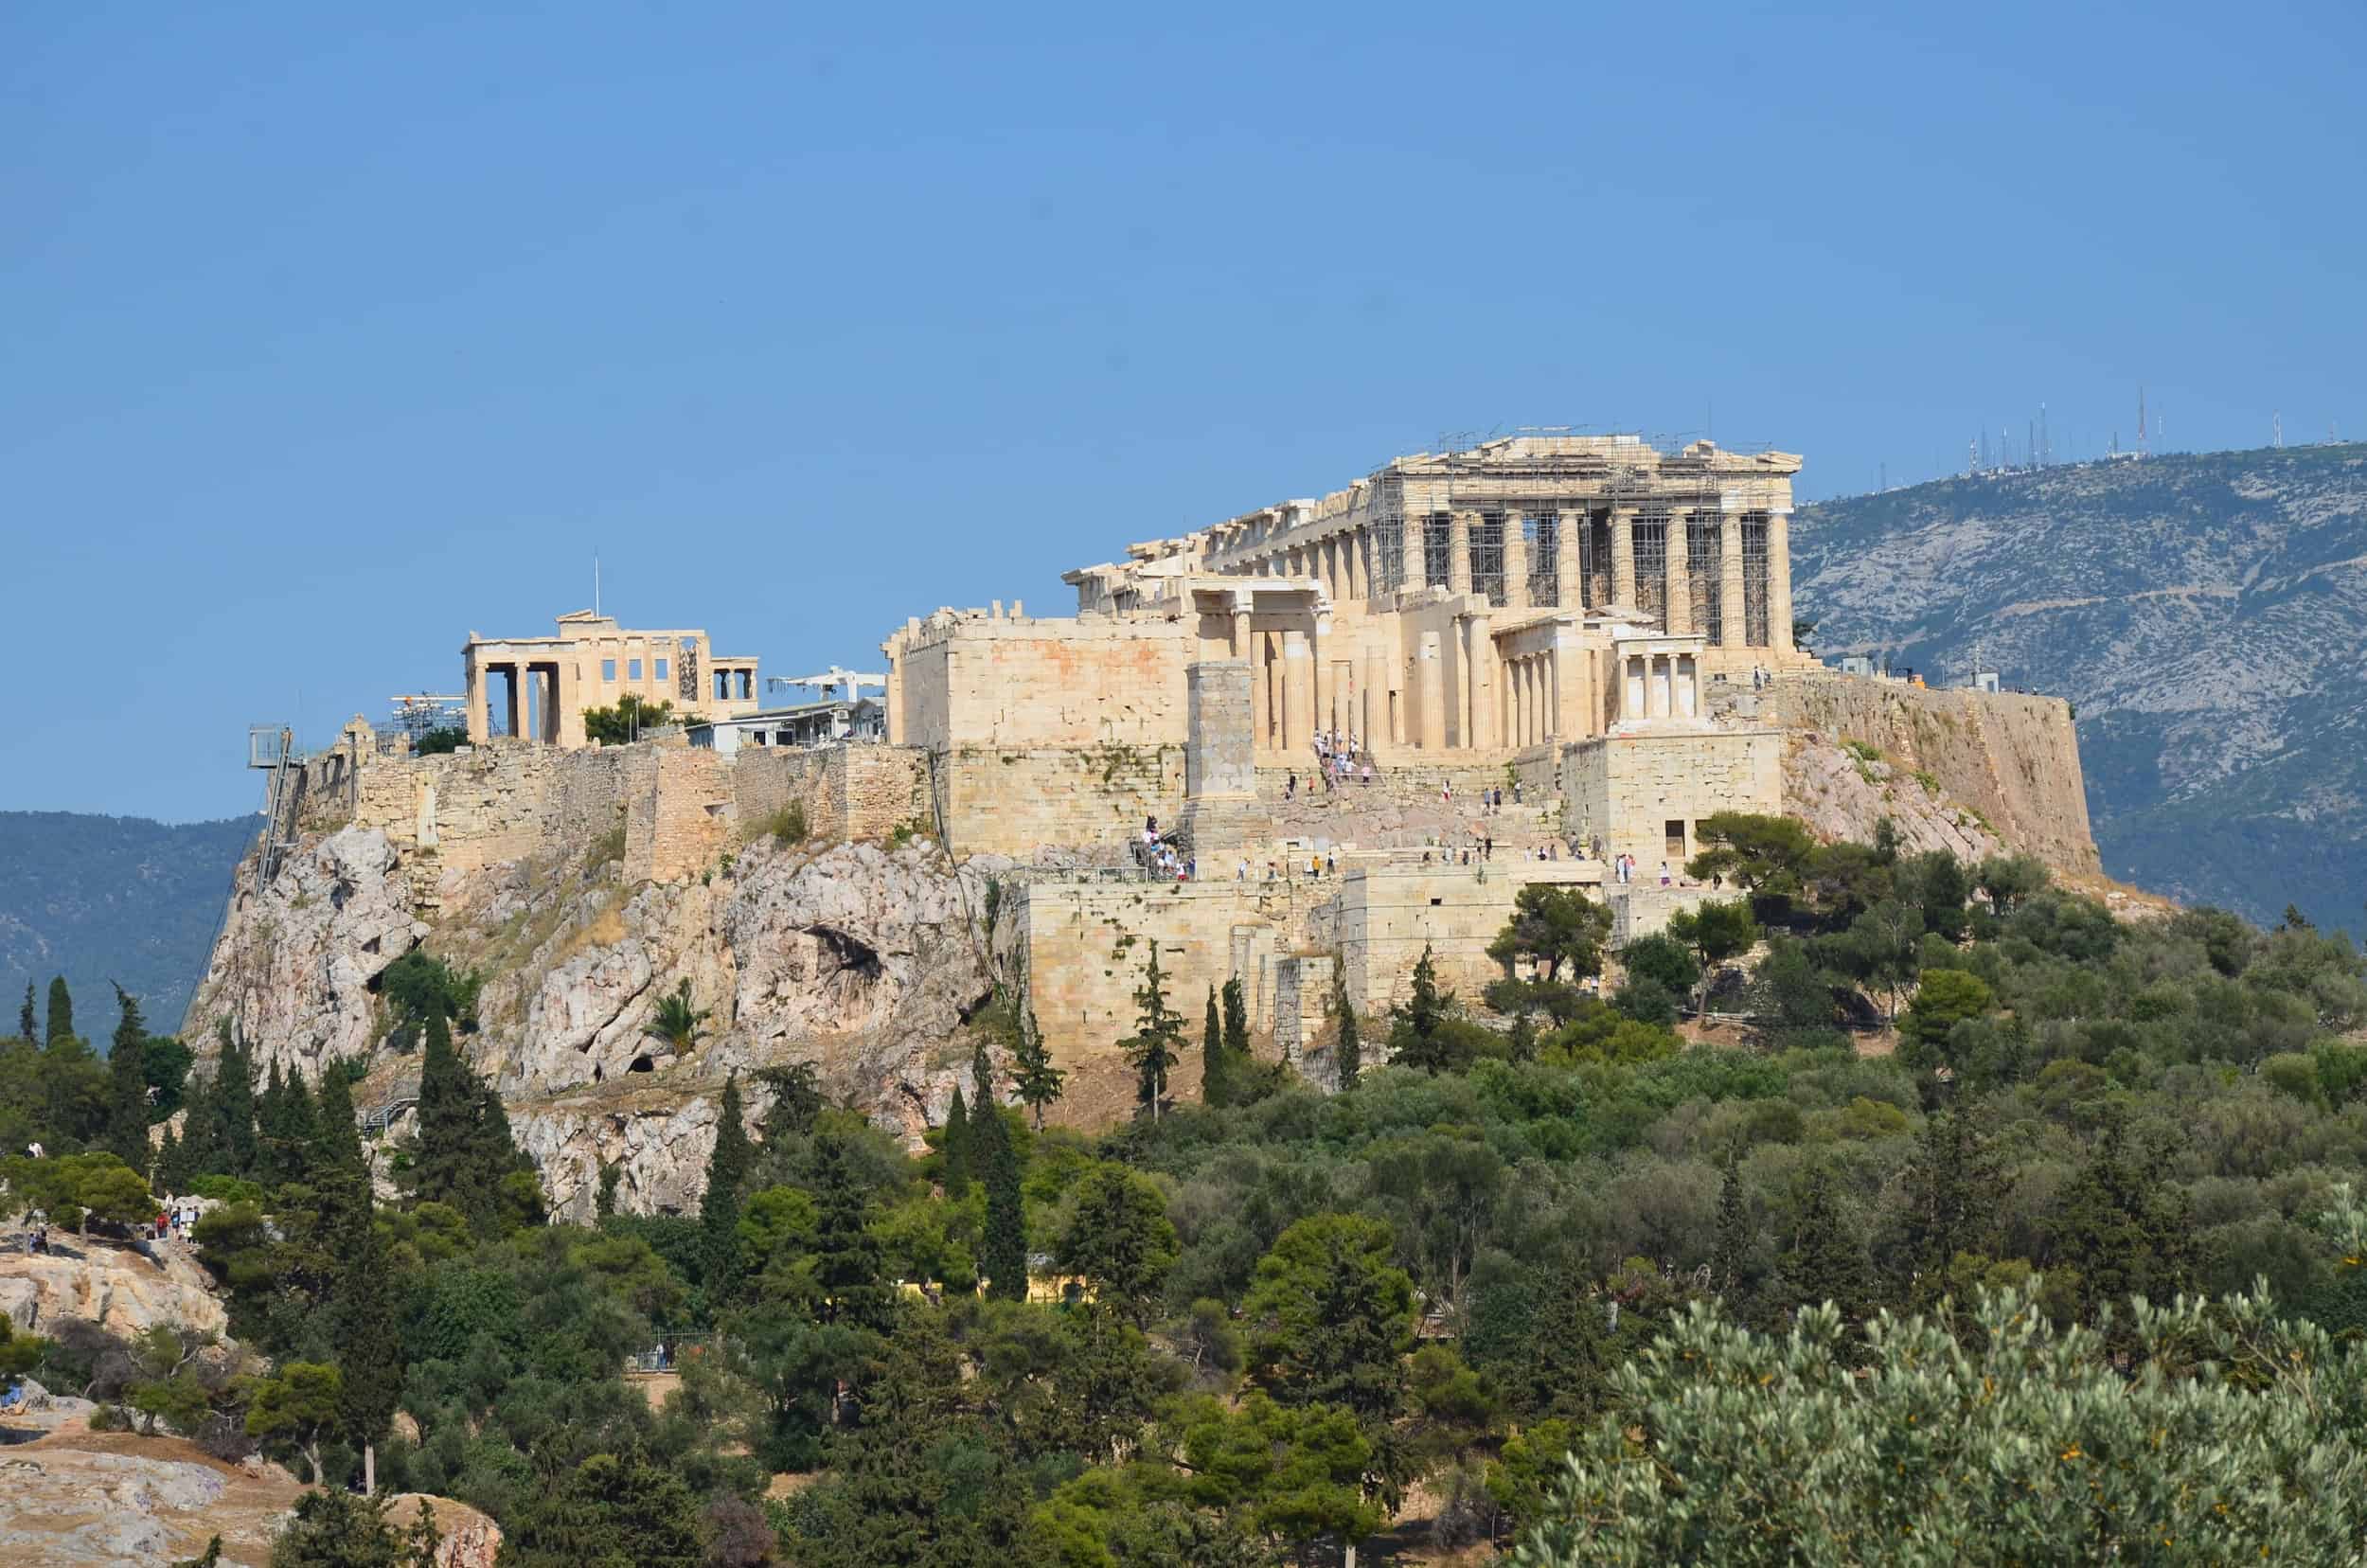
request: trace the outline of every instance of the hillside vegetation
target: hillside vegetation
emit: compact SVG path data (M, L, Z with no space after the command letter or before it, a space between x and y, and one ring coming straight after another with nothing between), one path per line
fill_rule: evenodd
M63 973L75 995L93 1004L109 995L112 979L142 999L148 1017L168 1026L179 1019L206 963L207 949L227 896L233 866L259 830L254 816L173 826L146 819L62 812L0 811L0 996L14 1002L29 980L44 989L52 977Z
M2367 444L2157 456L2140 462L2082 464L1995 478L1951 480L1803 508L1794 528L1795 596L1822 654L1871 650L1928 672L1960 672L1978 649L2007 683L2069 698L2076 708L2092 822L2107 873L2184 900L2226 905L2266 924L2292 902L2320 924L2358 925L2367 880L2367 686L2358 680L2367 633Z

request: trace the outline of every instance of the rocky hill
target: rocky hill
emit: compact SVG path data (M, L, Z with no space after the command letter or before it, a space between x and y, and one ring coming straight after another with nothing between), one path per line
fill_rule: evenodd
M2356 444L2154 457L1931 484L1803 508L1794 524L1795 599L1824 655L1866 651L1957 679L1978 653L2012 686L2066 697L2074 705L2093 829L2107 873L2185 901L2213 902L2270 922L2291 902L2320 923L2358 929L2367 883L2367 446Z
M51 976L64 973L77 1002L79 1033L103 1041L115 1020L110 979L141 997L151 1027L167 1029L184 1009L205 962L234 866L258 830L256 817L171 826L145 819L61 812L0 811L0 997L9 1004L7 1029L13 1033L14 1007L28 979L44 992Z

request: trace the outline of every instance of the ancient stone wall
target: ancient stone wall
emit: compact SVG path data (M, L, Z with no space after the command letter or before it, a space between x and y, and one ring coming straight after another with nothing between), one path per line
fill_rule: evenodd
M1929 775L1938 793L1969 809L2017 849L2035 855L2058 870L2078 875L2100 875L2100 860L2092 839L2074 728L2067 704L2059 699L2019 694L1926 688L1860 677L1824 675L1779 679L1771 689L1773 707L1784 724L1873 746L1900 773Z
M1185 668L1198 651L1196 629L1180 621L1088 617L1045 620L967 615L924 622L899 652L898 683L906 707L896 739L937 750L980 747L1006 749L1104 745L1181 746L1186 736Z
M1472 998L1503 971L1485 952L1505 926L1519 887L1537 881L1593 887L1601 870L1588 863L1504 861L1469 866L1396 866L1358 871L1341 878L1337 910L1327 930L1346 966L1346 988L1359 1011L1379 1011L1409 996L1413 971L1427 948L1440 985Z
M1284 1060L1298 1060L1323 1038L1328 1022L1336 959L1326 954L1282 957L1275 965L1276 979L1273 1033Z
M634 748L629 754L623 871L627 883L680 881L716 864L733 841L736 827L729 761L708 750L667 751Z
M1655 874L1664 860L1675 869L1700 848L1697 827L1702 818L1725 811L1771 813L1781 811L1781 735L1771 729L1615 735L1575 743L1561 751L1564 829L1586 841L1602 838L1607 860L1627 852L1637 859L1639 875Z
M743 747L735 755L729 777L739 821L745 827L760 826L794 800L803 806L810 835L817 841L886 839L899 825L928 821L927 757L921 748L864 743L810 749Z
M998 748L964 746L935 758L934 787L950 846L958 857L989 852L1033 863L1047 848L1068 861L1115 864L1122 862L1148 817L1156 817L1164 827L1180 820L1184 795L1184 746L1180 742L1151 746L1111 743L1088 747Z

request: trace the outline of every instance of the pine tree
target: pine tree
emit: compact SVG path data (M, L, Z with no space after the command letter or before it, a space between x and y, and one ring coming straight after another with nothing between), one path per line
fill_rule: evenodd
M943 1185L947 1198L957 1201L966 1191L971 1177L970 1162L971 1131L963 1089L956 1083L942 1135Z
M1794 1225L1779 1269L1785 1306L1795 1308L1832 1300L1848 1322L1863 1321L1872 1304L1870 1267L1857 1218L1846 1211L1833 1167L1821 1163L1810 1167L1797 1190Z
M48 990L46 1023L45 1044L55 1044L73 1036L73 1011L71 995L64 977L60 975L53 978Z
M1928 1309L1947 1291L1949 1270L1959 1253L1987 1253L1997 1223L1995 1199L2003 1178L2003 1166L1965 1110L1951 1107L1927 1116L1915 1152L1900 1175L1905 1194L1903 1244L1892 1250L1897 1271L1893 1298L1910 1310Z
M1339 1025L1334 1053L1338 1090L1344 1093L1355 1090L1361 1078L1361 1054L1360 1026L1345 987L1344 966L1335 963L1332 1006Z
M812 1251L815 1260L814 1282L822 1299L817 1313L826 1322L883 1332L892 1326L896 1302L885 1278L882 1250L867 1225L864 1196L855 1184L841 1136L828 1131L816 1137L809 1186L818 1210Z
M701 1207L701 1256L703 1275L710 1307L728 1301L737 1292L739 1272L739 1241L738 1228L743 1208L743 1186L755 1156L742 1121L742 1104L735 1072L727 1078L719 1110L716 1139L709 1158Z
M1137 1101L1148 1108L1154 1124L1159 1120L1161 1102L1166 1094L1169 1075L1179 1057L1183 1026L1183 1018L1168 1007L1166 992L1166 977L1160 966L1156 939L1148 941L1144 985L1133 993L1138 1008L1136 1034L1122 1043L1138 1073Z
M427 1021L418 1116L418 1147L411 1173L416 1198L444 1203L465 1215L480 1237L497 1237L505 1227L512 1176L532 1169L517 1151L504 1107L492 1090L482 1082L453 1047L448 1020L432 1010Z
M1722 1179L1711 1266L1713 1286L1732 1301L1753 1234L1746 1197L1739 1175L1739 1148L1729 1151Z
M1032 1008L1021 1008L1019 1039L1014 1053L1014 1070L1018 1097L1030 1108L1037 1131L1042 1130L1044 1107L1061 1098L1065 1072L1052 1064L1049 1052Z
M987 1213L980 1264L989 1282L989 1294L1001 1299L1024 1300L1027 1285L1027 1248L1019 1161L1001 1112L989 1103L972 1125L972 1150L978 1175L986 1190Z
M296 1173L288 1168L283 1134L285 1120L285 1083L276 1059L268 1065L263 1088L256 1097L256 1159L252 1176L267 1188L274 1188L294 1178Z
M122 1013L110 1048L109 1074L110 1089L105 1146L133 1170L147 1172L151 1164L150 1124L145 1062L147 1033L138 1001L117 984L115 988Z
M1230 1104L1228 1065L1217 989L1211 984L1206 1002L1202 1044L1202 1101L1206 1106L1219 1107Z
M20 1010L19 1036L28 1042L38 1041L34 983L28 979Z

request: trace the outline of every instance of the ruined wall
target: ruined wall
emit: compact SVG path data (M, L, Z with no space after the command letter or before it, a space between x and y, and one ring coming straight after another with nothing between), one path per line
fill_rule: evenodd
M1772 813L1782 810L1781 737L1772 730L1737 729L1704 733L1673 732L1608 737L1575 742L1561 752L1564 827L1586 841L1604 839L1606 860L1627 852L1639 861L1639 875L1653 873L1664 860L1675 869L1699 849L1698 826L1700 819L1723 811ZM1672 845L1665 832L1669 821L1682 823L1681 841Z
M1186 734L1185 668L1197 652L1196 629L1180 621L1089 618L1048 620L967 616L945 623L922 623L917 643L908 643L899 654L899 681L905 705L899 739L933 749L1028 748L1117 744L1139 746L1182 745Z
M927 757L920 748L864 743L813 749L741 747L731 763L730 782L738 817L746 826L761 825L794 800L803 806L810 833L816 841L886 839L899 826L928 819Z
M1180 821L1184 794L1185 748L1180 740L1173 744L1144 746L1112 743L1087 747L1003 748L963 747L936 757L934 786L952 849L961 857L988 852L1031 862L1048 848L1071 863L1119 864L1148 817L1156 816L1164 827Z
M733 765L713 752L702 750L667 751L632 748L626 765L626 837L622 865L627 883L680 881L717 864L733 841L736 824L730 775Z
M1412 973L1427 947L1441 985L1472 998L1503 971L1485 952L1508 921L1518 888L1535 881L1593 887L1601 869L1590 863L1502 860L1470 866L1426 865L1364 869L1342 877L1331 931L1345 966L1348 993L1359 1010L1379 1010L1410 995Z
M2067 704L2057 699L2021 694L1931 689L1858 677L1818 675L1780 679L1771 689L1773 710L1785 725L1821 732L1833 740L1857 740L1877 748L1898 773L1930 775L1940 794L1972 811L2011 846L2072 875L2100 875L2100 861L2091 832L2076 736Z
M1235 882L1161 883L1046 878L1017 879L1008 890L1027 967L1029 998L1055 1059L1064 1064L1114 1055L1135 1025L1134 991L1141 985L1148 941L1158 942L1170 1005L1185 1016L1187 1037L1197 1045L1207 989L1241 977L1255 1029L1272 1027L1276 959L1308 945L1308 921L1314 907L1336 894L1337 882Z

